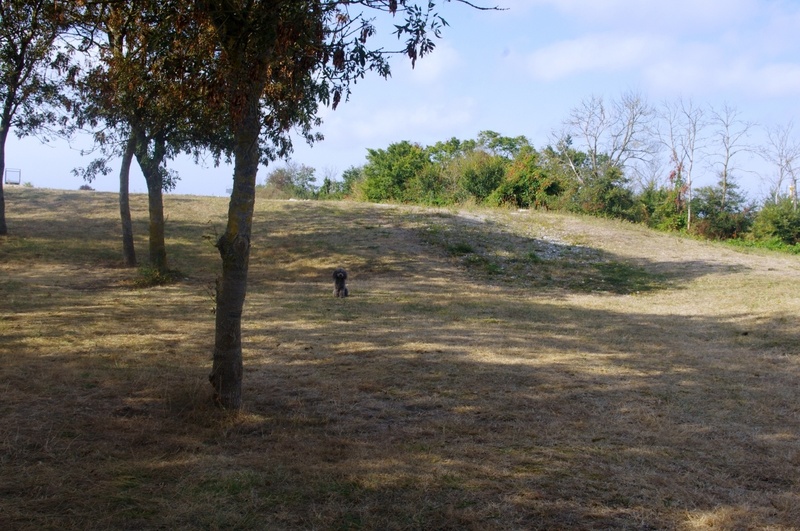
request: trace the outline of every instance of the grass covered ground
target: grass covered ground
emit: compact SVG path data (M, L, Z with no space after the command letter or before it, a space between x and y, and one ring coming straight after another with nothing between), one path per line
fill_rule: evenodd
M244 323L245 359L244 410L235 415L213 408L208 380L213 343L212 287L220 265L213 243L224 226L225 199L166 196L168 256L182 280L166 286L142 288L138 272L120 267L116 195L12 188L6 190L9 236L0 239L0 528L18 529L800 529L800 257L741 251L663 234L619 222L541 212L436 210L351 203L259 201ZM146 198L132 199L140 260L146 258ZM350 299L334 299L331 271L340 264L350 271Z

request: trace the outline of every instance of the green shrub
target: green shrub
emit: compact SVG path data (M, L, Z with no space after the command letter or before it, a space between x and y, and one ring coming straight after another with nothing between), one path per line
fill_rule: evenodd
M431 164L428 153L419 145L404 141L392 144L385 150L368 149L367 163L363 168L364 179L361 186L361 190L368 201L374 202L410 200L409 194L406 190L408 182L422 174ZM419 189L426 189L426 184L420 184ZM412 183L412 189L418 186Z
M680 231L686 228L687 215L681 187L675 186L668 188L663 187L647 186L638 197L638 201L642 205L643 213L641 221L650 227L664 231Z
M179 271L170 269L164 270L148 265L139 268L137 278L134 279L134 285L138 288L143 288L173 284L181 280L185 276Z
M447 250L452 254L457 256L461 256L469 254L475 252L473 247L469 243L463 242L459 242L447 246Z
M587 178L578 189L572 200L571 210L603 217L609 217L633 221L637 221L644 216L643 208L634 199L633 192L626 186L628 181L621 169L614 166L609 166L599 175L595 175Z
M502 157L489 154L483 151L474 151L463 158L459 166L460 174L460 186L473 197L479 201L484 201L502 182L506 172L507 160Z
M792 246L800 243L800 212L789 198L784 198L777 203L771 202L764 205L754 218L752 229L752 234L756 240L779 242L786 245Z
M444 181L438 167L428 164L423 167L419 172L406 181L403 192L402 198L404 202L440 206L448 203Z
M708 239L732 239L743 235L750 229L753 219L751 209L745 206L745 197L739 193L735 184L729 183L723 195L723 189L720 185L703 187L696 189L692 202L692 207L695 217L691 227L691 232Z
M520 208L535 207L549 208L555 204L559 195L563 192L563 188L559 180L552 177L545 169L538 165L538 155L531 149L527 149L519 154L509 167L504 179L488 198L488 203L496 205L512 205Z

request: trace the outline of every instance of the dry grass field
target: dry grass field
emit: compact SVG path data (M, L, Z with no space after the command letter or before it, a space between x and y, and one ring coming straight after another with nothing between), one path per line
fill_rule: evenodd
M611 221L541 212L439 210L351 203L261 201L258 205L245 320L245 409L236 415L213 408L208 380L213 342L213 303L209 292L220 266L213 241L222 230L227 203L224 199L166 196L168 258L182 279L167 286L142 287L139 272L120 267L116 195L13 188L6 190L10 236L0 238L0 527L5 530L80 529L367 529L371 530L680 529L800 529L800 257L739 251ZM139 259L146 259L146 199L133 197ZM350 298L333 298L331 272L339 264L350 270Z

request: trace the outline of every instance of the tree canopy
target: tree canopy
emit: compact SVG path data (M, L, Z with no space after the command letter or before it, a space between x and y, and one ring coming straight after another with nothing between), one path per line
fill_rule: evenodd
M2 177L5 171L5 144L9 133L13 128L18 136L22 136L39 132L56 121L59 115L55 109L61 105L60 75L69 65L67 55L58 49L55 41L68 28L67 3L54 0L0 0L0 234L7 234Z

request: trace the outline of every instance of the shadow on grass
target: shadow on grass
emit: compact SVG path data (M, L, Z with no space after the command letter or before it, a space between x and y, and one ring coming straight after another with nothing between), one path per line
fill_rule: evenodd
M297 316L298 330L276 317L276 330L250 330L252 337L274 341L248 360L248 410L255 415L237 428L242 439L261 438L272 442L278 468L300 467L295 496L305 489L304 482L326 470L324 482L335 477L351 486L347 492L324 492L315 498L332 516L338 507L353 507L348 516L373 529L399 521L414 527L410 506L428 526L445 528L478 527L493 522L499 528L676 528L687 512L725 507L748 508L750 524L791 524L792 514L775 515L760 499L786 504L792 497L796 465L789 470L775 456L797 447L787 436L800 426L782 404L799 399L792 382L796 375L796 332L774 337L774 322L747 328L719 319L631 315L507 299L494 300L499 310L492 312L476 300L459 321L433 307L395 301L396 313L369 300L352 303L365 306L326 323L313 315ZM763 349L768 334L784 348ZM678 346L673 339L678 330L684 341ZM378 516L366 507L383 507Z
M682 526L687 512L746 507L732 524L793 526L792 513L774 510L794 498L799 464L780 457L796 450L797 419L786 403L797 403L795 350L764 350L767 336L787 349L797 345L798 335L771 321L745 328L722 319L642 316L501 298L492 314L479 299L464 298L461 321L410 300L395 302L391 313L380 299L365 297L331 305L306 298L307 313L287 316L279 305L247 329L246 412L230 418L210 408L203 370L186 367L198 362L197 345L185 337L167 341L171 329L200 330L180 306L149 304L150 333L137 348L151 353L152 359L129 358L102 344L26 361L45 379L33 386L8 377L4 385L33 393L25 402L8 401L2 413L11 429L3 440L5 473L15 478L2 495L12 506L12 528L26 529L50 523L77 528L176 526L180 527L430 529L672 528ZM5 352L25 352L26 336L4 339ZM131 315L107 307L106 319L132 319ZM679 348L671 341L677 329L689 340ZM63 340L67 320L48 330ZM54 413L43 418L37 410L44 407Z
M797 418L787 404L797 403L796 364L798 334L779 321L741 324L738 318L637 315L529 300L498 291L491 301L452 285L449 290L433 282L445 303L423 299L395 284L380 283L381 290L344 301L318 296L314 289L252 294L246 325L246 411L232 418L211 410L204 381L210 344L191 337L211 327L196 320L197 301L165 302L154 293L133 293L148 300L87 308L79 321L89 330L102 329L103 323L137 322L137 330L112 329L102 341L88 342L68 315L44 317L39 326L57 341L72 340L72 349L32 360L38 384L7 377L4 385L30 391L29 400L6 402L4 416L14 428L3 442L6 473L16 477L3 495L17 510L10 521L22 529L57 522L62 527L176 527L430 529L674 528L684 524L687 512L746 507L735 524L792 526L791 513L773 509L792 500L799 464L780 457L797 451ZM29 337L22 332L4 337L3 354L27 351ZM113 335L134 336L146 329L139 342L113 340ZM130 344L131 354L115 350L115 346ZM43 406L55 415L35 414Z
M254 259L270 265L273 278L295 281L308 281L326 278L329 272L318 264L328 259L330 271L342 262L351 270L351 277L371 278L377 275L407 275L424 279L435 260L442 267L451 267L454 263L469 272L475 283L506 287L512 286L534 290L560 290L585 293L631 294L678 288L684 283L706 275L739 273L746 270L746 266L732 266L712 261L687 260L679 263L664 263L643 258L634 262L598 248L521 236L491 221L477 222L471 219L438 212L409 212L401 207L365 205L350 205L346 210L335 204L283 202L275 209L257 216L254 226ZM276 227L285 226L287 216L304 229L276 231Z
M797 523L798 431L798 336L790 315L756 319L746 315L688 316L593 308L525 295L528 279L476 285L476 275L435 242L419 240L426 220L358 205L345 212L335 205L280 204L258 216L245 321L245 412L229 416L212 408L206 379L214 336L210 304L193 283L138 291L111 289L98 293L52 289L43 278L24 305L1 302L3 374L2 498L4 519L15 529L67 528L410 529L666 529L684 526L693 514L715 515L717 527L792 527ZM341 263L352 269L355 295L347 300L334 299L328 290L330 268ZM207 228L201 222L174 224L186 242L185 257ZM710 272L729 272L711 262L680 272L682 282ZM522 247L538 245L535 239L510 238Z
M474 276L477 282L540 289L627 294L674 288L699 276L742 271L713 262L682 262L678 266L643 259L632 262L595 247L521 236L490 220L479 222L453 214L372 205L313 202L265 201L255 216L253 230L254 259L269 264L276 279L299 280L325 277L318 261L330 259L330 270L340 263L349 262L354 275L391 272L400 273L416 266L422 274L429 255L448 256ZM23 189L12 196L19 219L15 220L13 210L9 215L9 223L18 226L0 248L0 256L9 260L82 265L97 264L113 267L122 265L116 195L87 192L47 192ZM170 266L194 277L216 274L208 267L195 271L194 263L217 257L213 244L224 227L224 198L206 198L203 204L216 210L198 212L198 199L167 195L167 213L173 208L175 217L166 221L167 252ZM135 196L132 201L139 260L146 263L147 212L145 196ZM50 213L58 210L70 215L55 221Z

